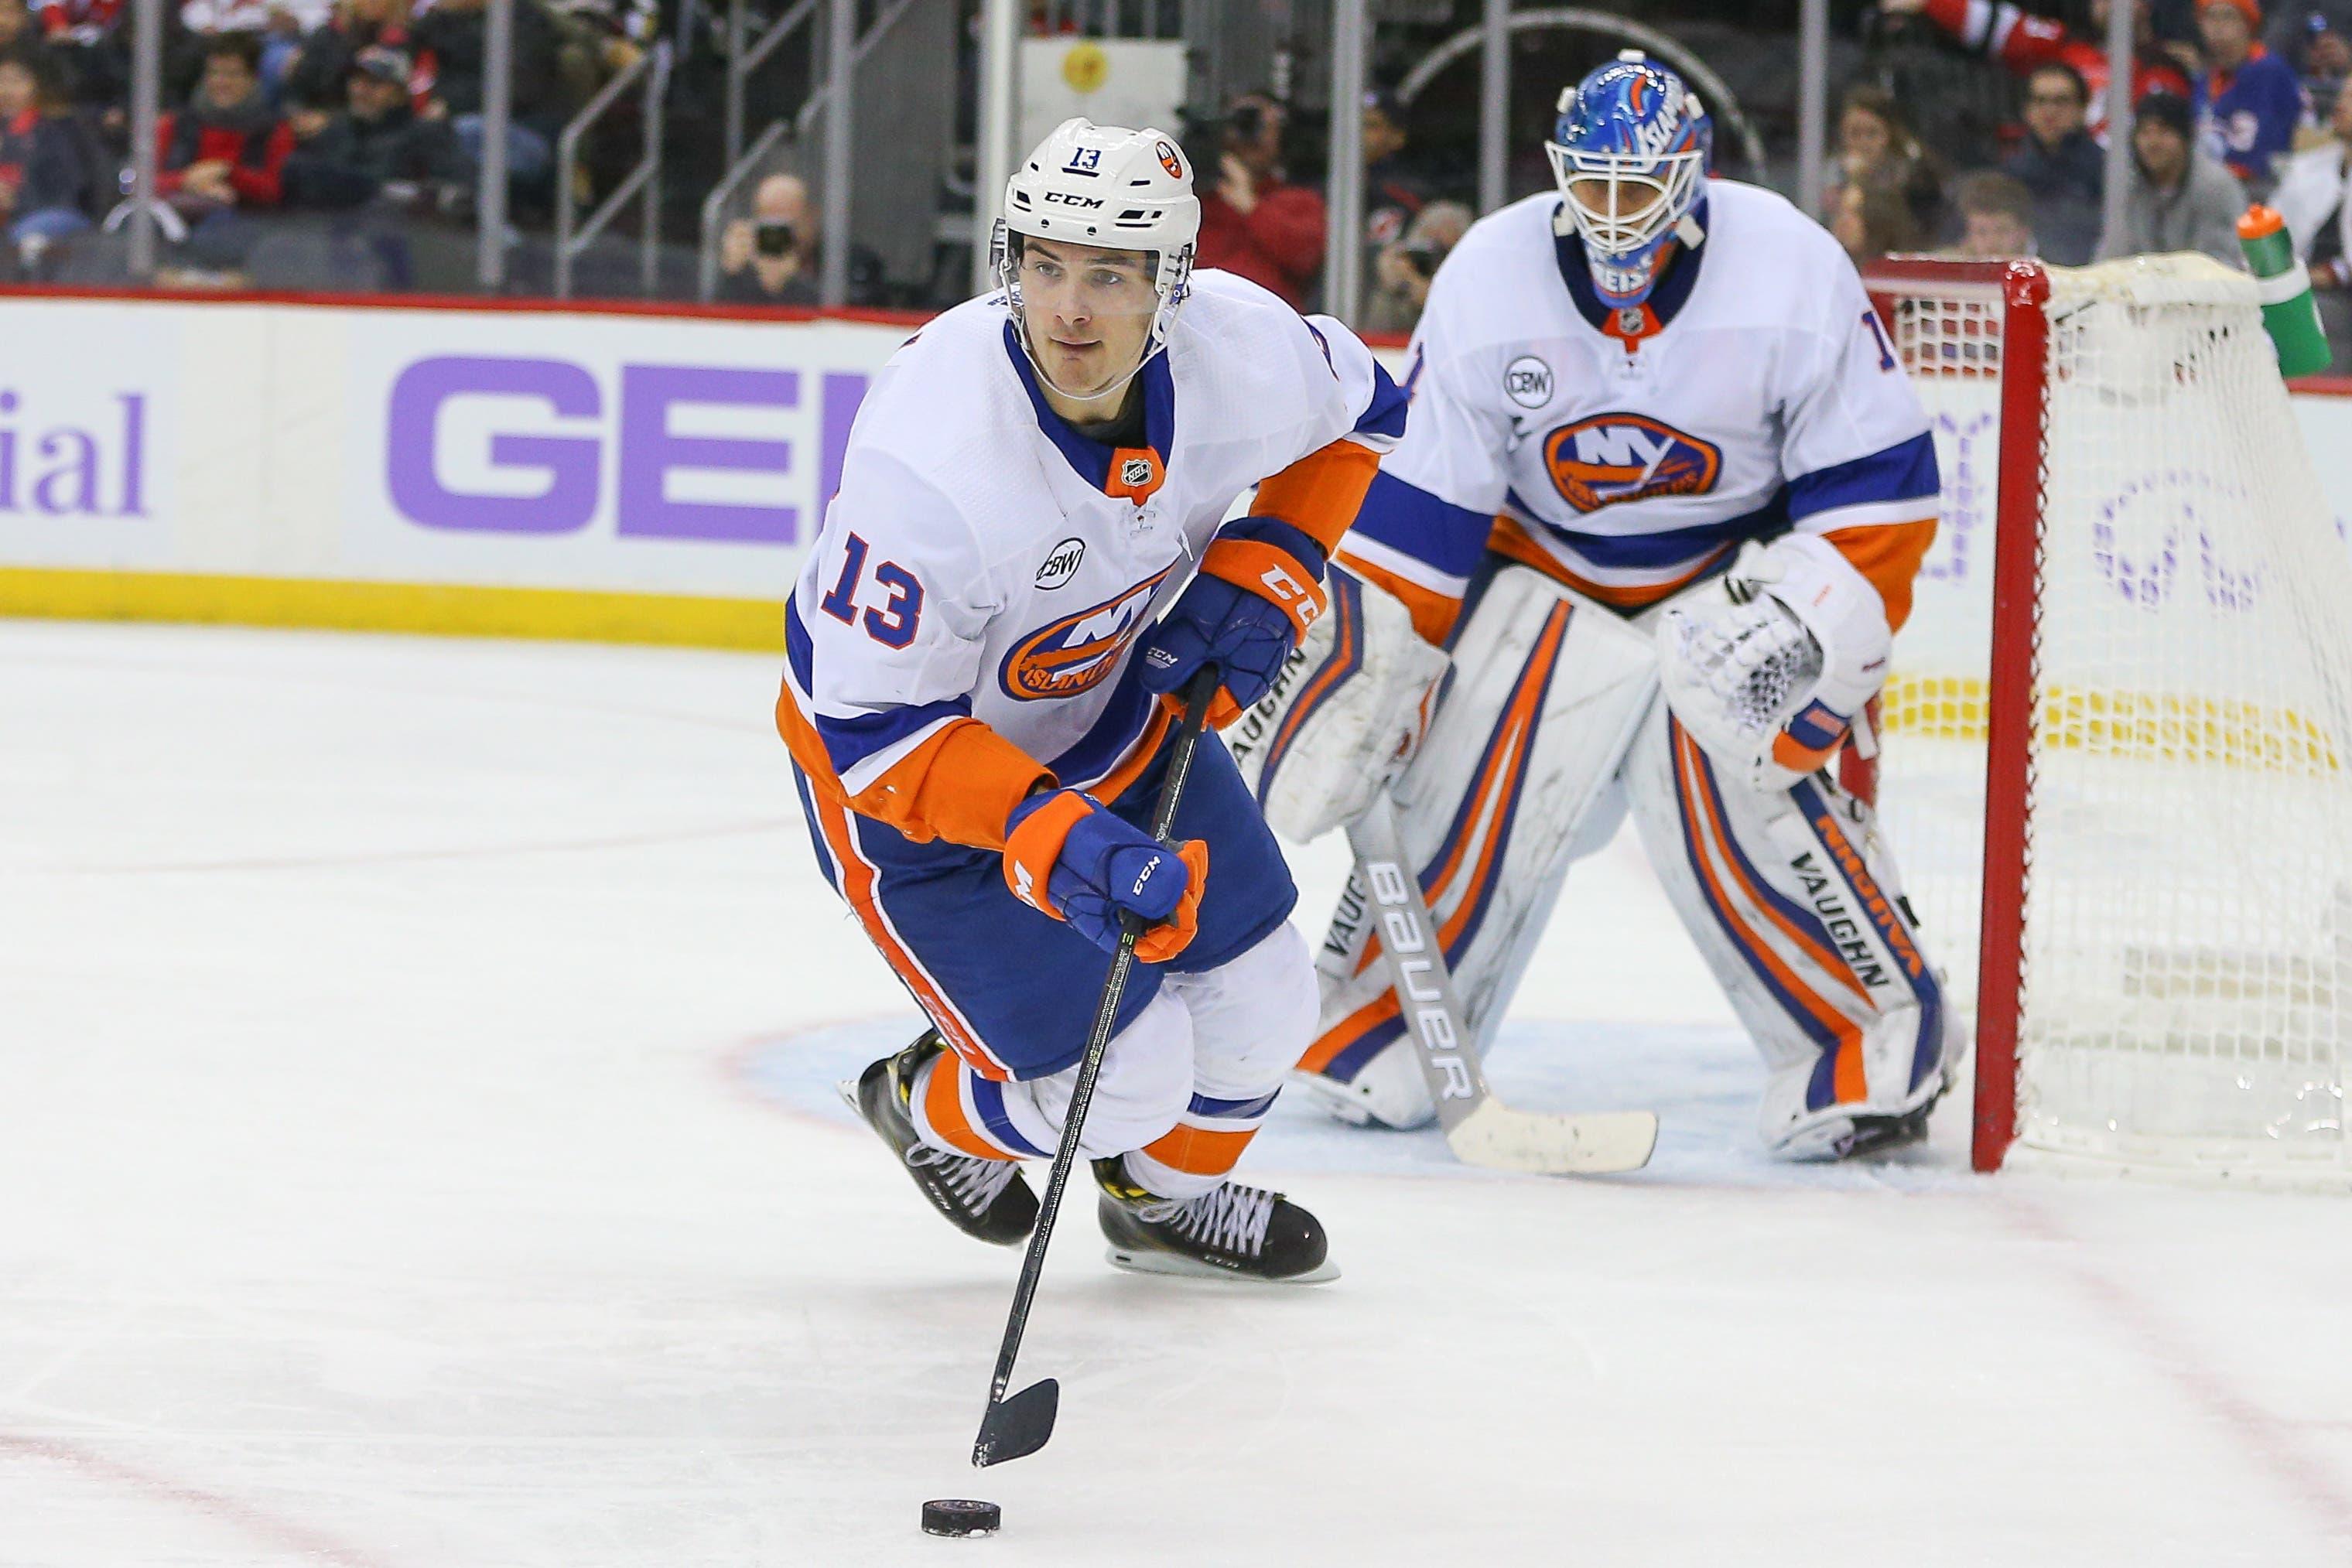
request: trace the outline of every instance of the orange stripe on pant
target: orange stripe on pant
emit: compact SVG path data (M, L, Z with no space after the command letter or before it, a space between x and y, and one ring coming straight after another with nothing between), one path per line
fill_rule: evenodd
M1230 1172L1256 1133L1256 1128L1242 1131L1218 1131L1181 1122L1175 1129L1146 1145L1141 1152L1172 1169L1202 1176L1221 1176Z
M1713 895L1712 902L1723 923L1730 927L1733 939L1764 965L1783 988L1838 1040L1832 1087L1841 1103L1863 1101L1868 1095L1862 1061L1860 1029L1790 970L1739 917L1736 905L1717 876L1712 862L1719 857L1735 871L1737 862L1703 831L1711 826L1721 833L1706 804L1696 797L1692 776L1700 764L1696 747L1678 724L1670 727L1678 794L1685 819L1697 830L1701 852L1692 858Z
M971 1070L957 1058L939 1057L930 1063L920 1090L921 1110L932 1134L961 1153L987 1159L1004 1160L1012 1157L975 1127L963 1102L963 1074Z
M841 874L843 894L877 950L913 995L950 1048L980 1074L1001 1082L1011 1079L1011 1071L989 1051L891 929L875 894L878 875L858 850L846 810L814 788L810 793L828 848Z

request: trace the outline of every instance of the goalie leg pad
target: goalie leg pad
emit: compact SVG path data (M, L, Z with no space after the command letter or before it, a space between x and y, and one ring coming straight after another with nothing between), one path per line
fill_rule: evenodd
M1360 814L1408 762L1418 746L1449 664L1446 653L1419 638L1408 610L1385 591L1333 566L1328 575L1329 609L1313 622L1279 672L1266 695L1221 733L1272 828L1297 842L1307 842Z
M1454 677L1417 758L1394 787L1400 827L1452 969L1457 997L1475 1047L1489 1045L1573 859L1605 841L1622 810L1612 781L1657 688L1649 636L1538 572L1514 566L1497 572L1454 643ZM1434 1115L1370 929L1366 892L1352 877L1315 961L1323 996L1317 1039L1300 1063L1316 1095L1346 1119L1412 1127Z
M1661 702L1627 761L1624 784L1643 843L1663 886L1768 1064L1760 1131L1770 1151L1786 1158L1838 1157L1891 1124L1921 1117L1946 1088L1957 1051L1958 1032L1868 807L1818 773L1784 790L1753 789L1706 753Z

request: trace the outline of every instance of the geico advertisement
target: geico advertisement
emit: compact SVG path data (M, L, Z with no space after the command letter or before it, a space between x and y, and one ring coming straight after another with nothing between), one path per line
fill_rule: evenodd
M350 322L344 552L362 575L492 584L628 589L780 599L836 484L852 420L874 373L906 334L898 329L854 324L356 312Z
M11 304L0 312L0 560L17 564L132 567L167 565L171 560L172 431L180 360L172 310L57 302L36 306Z

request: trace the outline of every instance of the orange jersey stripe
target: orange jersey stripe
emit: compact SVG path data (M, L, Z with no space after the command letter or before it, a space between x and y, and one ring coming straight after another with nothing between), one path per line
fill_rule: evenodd
M1937 520L1932 517L1915 522L1859 527L1831 531L1823 535L1875 587L1883 599L1890 631L1900 631L1911 612L1915 578L1937 532Z
M1312 453L1262 481L1250 508L1250 515L1276 517L1306 532L1322 545L1328 557L1354 522L1380 463L1379 455L1360 444L1343 437Z
M1443 647L1451 636L1461 612L1464 601L1408 580L1342 549L1335 559L1354 575L1384 590L1408 608L1416 632L1433 646Z
M1727 544L1707 554L1685 574L1668 582L1644 585L1609 585L1591 581L1566 568L1528 534L1517 518L1498 514L1489 537L1488 549L1529 567L1597 601L1619 610L1639 610L1665 599L1705 574L1734 547Z
M848 794L833 768L828 752L786 681L781 687L774 712L778 732L818 793L888 825L917 843L940 839L977 848L1002 851L1005 842L1005 822L1013 809L1036 787L1054 784L1052 772L986 724L974 718L955 718L940 727L855 797Z

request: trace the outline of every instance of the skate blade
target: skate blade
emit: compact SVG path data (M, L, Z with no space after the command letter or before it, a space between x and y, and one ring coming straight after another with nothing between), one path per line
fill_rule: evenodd
M837 1081L836 1088L844 1103L860 1120L864 1120L864 1112L858 1098L858 1084L856 1079Z
M1328 1258L1316 1269L1306 1273L1276 1279L1223 1269L1179 1254L1143 1249L1131 1249L1112 1246L1106 1250L1107 1260L1119 1269L1139 1273L1210 1280L1231 1283L1281 1286L1322 1283L1339 1278L1340 1269Z

